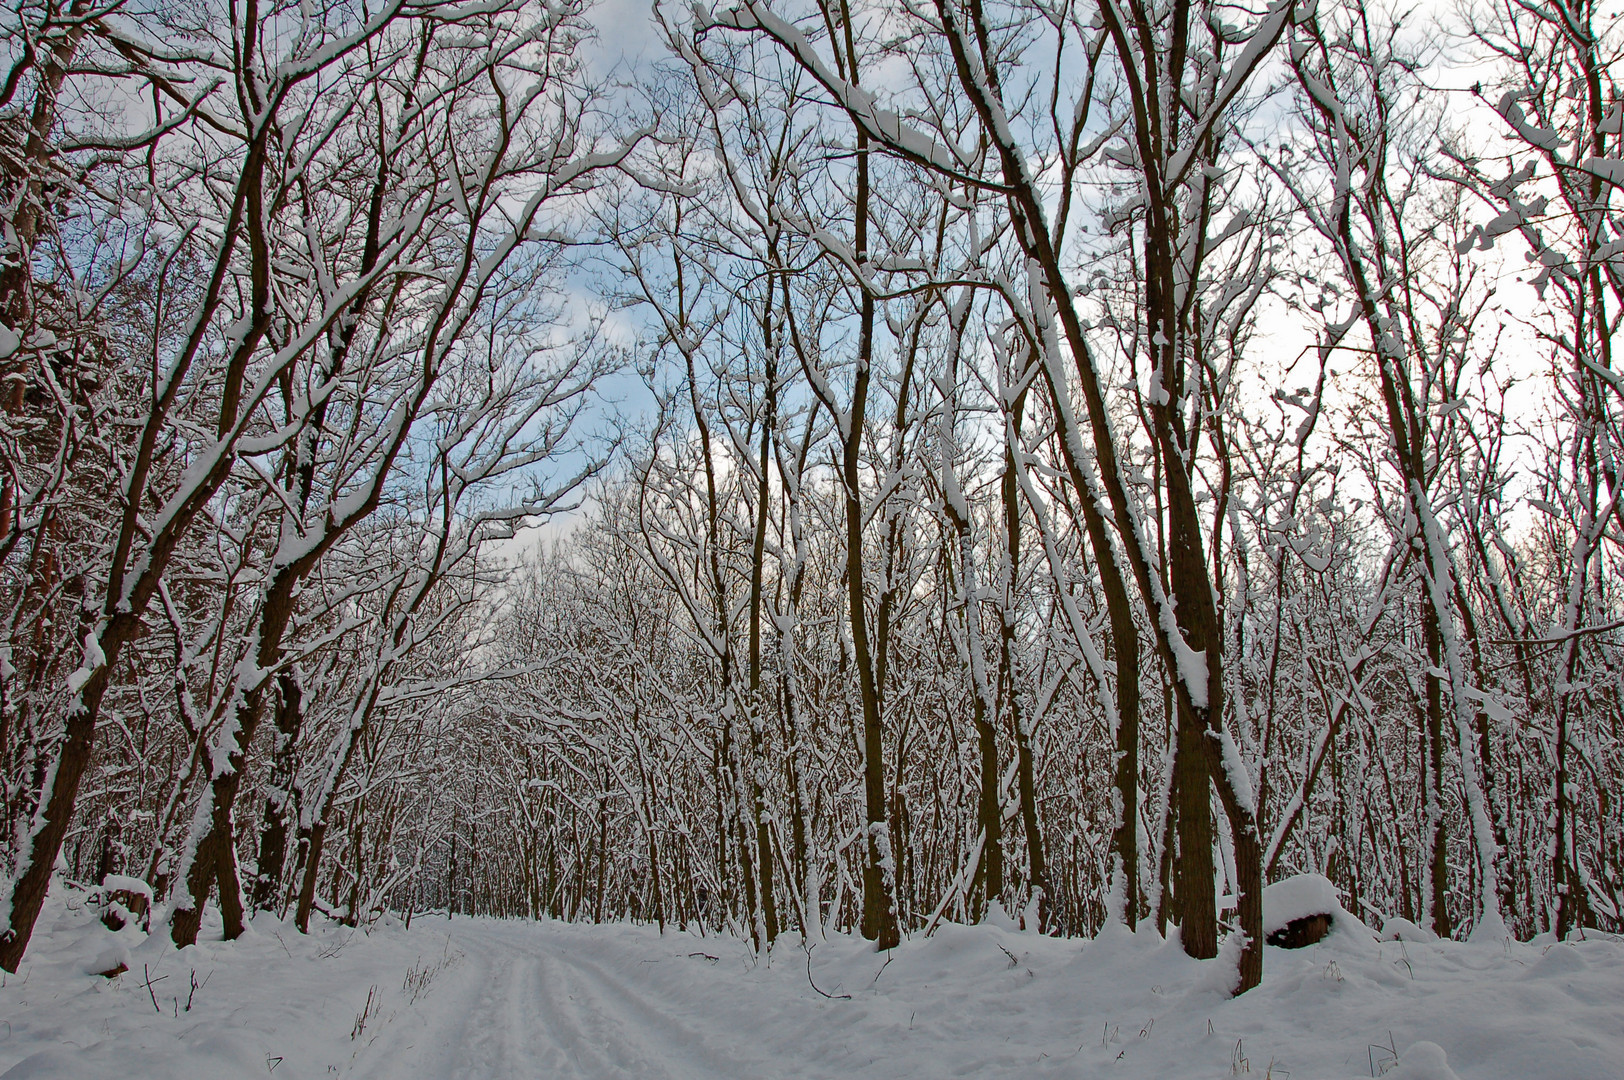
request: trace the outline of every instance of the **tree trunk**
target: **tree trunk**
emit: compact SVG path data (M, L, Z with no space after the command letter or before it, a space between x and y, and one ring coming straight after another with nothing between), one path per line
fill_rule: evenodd
M303 718L303 692L296 675L284 673L278 677L278 696L275 717L277 732L271 767L266 783L267 791L259 846L249 905L256 911L269 910L276 905L284 873L289 829L297 814L297 744Z

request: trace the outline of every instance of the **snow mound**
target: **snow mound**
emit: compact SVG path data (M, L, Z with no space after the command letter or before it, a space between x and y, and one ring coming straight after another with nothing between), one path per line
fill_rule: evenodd
M1245 935L1234 931L1223 939L1217 958L1212 962L1203 965L1200 973L1196 976L1192 989L1194 995L1215 993L1226 999L1234 994L1238 971L1238 967L1246 941Z
M1316 915L1330 915L1332 934L1351 932L1356 935L1375 939L1377 935L1341 905L1336 888L1328 878L1318 874L1299 874L1264 888L1263 896L1264 934L1268 936L1282 930L1293 921Z
M995 900L988 905L982 924L1012 933L1021 931L1021 927L1016 918L1009 914L1001 903Z
M1449 1066L1446 1053L1438 1044L1428 1041L1421 1041L1414 1044L1401 1056L1399 1068L1385 1074L1388 1080L1460 1080L1459 1076Z
M1569 943L1558 943L1547 948L1539 960L1530 967L1523 978L1562 978L1577 975L1584 971L1587 965L1578 948Z
M150 885L144 880L129 876L114 874L108 874L103 878L101 889L104 893L119 892L124 892L145 897L150 903L153 898L153 891Z
M82 965L83 974L109 976L129 969L129 954L127 949L120 945L114 945L100 950L91 955L90 959Z
M1405 918L1394 916L1383 921L1380 937L1381 941L1393 941L1397 940L1414 943L1433 943L1439 940L1436 934Z
M46 1077L53 1080L74 1075L74 1071L83 1069L85 1062L81 1052L56 1049L50 1049L30 1056L4 1073L6 1080L41 1080Z
M1344 912L1333 884L1326 877L1316 874L1302 874L1287 878L1265 888L1263 893L1264 931L1266 935L1284 929L1289 923L1298 919L1322 914L1334 917Z

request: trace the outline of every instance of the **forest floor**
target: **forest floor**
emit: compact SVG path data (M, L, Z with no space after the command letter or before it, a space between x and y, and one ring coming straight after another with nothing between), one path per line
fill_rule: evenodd
M1015 1077L1258 1078L1306 1080L1385 1076L1400 1080L1624 1077L1624 940L1600 936L1568 944L1381 941L1346 928L1303 950L1267 949L1264 985L1237 999L1225 999L1225 961L1195 962L1153 934L1117 930L1094 942L1052 939L996 925L944 926L885 955L852 938L834 937L806 951L792 935L760 961L737 939L622 924L595 926L419 916L408 930L388 920L366 933L331 924L302 936L290 925L263 916L238 942L208 941L180 952L131 928L114 935L71 895L54 895L23 967L0 986L0 1077L211 1079L240 1077L499 1078ZM112 979L87 972L120 959L131 969Z

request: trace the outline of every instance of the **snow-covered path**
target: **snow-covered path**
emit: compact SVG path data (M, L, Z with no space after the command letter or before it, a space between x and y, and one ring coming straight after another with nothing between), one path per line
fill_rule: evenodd
M500 1080L805 1078L1065 1078L1344 1080L1382 1076L1395 1080L1620 1080L1624 1075L1624 941L1599 935L1578 944L1384 941L1342 930L1307 950L1268 950L1264 985L1237 1000L1224 997L1222 963L1189 961L1174 942L1119 930L1096 942L1051 939L1007 927L946 925L885 955L853 937L834 937L806 952L792 936L759 961L736 939L622 924L600 926L419 917L408 930L388 920L368 933L328 924L308 936L265 916L238 942L211 940L181 952L128 930L113 936L70 899L55 904L46 932L19 972L0 984L0 1078L223 1080L240 1077ZM131 970L111 980L86 974L119 950Z
M670 1001L659 1001L648 989L589 960L586 949L571 948L568 937L539 933L529 924L467 921L455 929L451 938L462 955L453 978L434 992L436 1006L414 1024L391 1023L359 1056L345 1075L382 1080L404 1077L532 1078L538 1076L568 1080L621 1076L647 1077L651 1080L709 1080L716 1077L761 1075L760 1062L740 1059L734 1040L712 1018L677 1015Z
M944 927L933 939L911 941L888 957L851 938L825 941L808 956L791 938L766 962L757 962L738 941L624 926L590 927L466 920L452 924L449 941L462 955L418 1022L395 1019L357 1056L345 1075L382 1079L395 1077L726 1078L1125 1076L1155 1078L1258 1075L1304 1079L1378 1077L1607 1079L1624 1077L1624 950L1617 941L1500 946L1337 939L1297 953L1270 949L1270 976L1259 992L1231 1001L1219 994L1220 968L1190 961L1172 944L1143 934L1094 943L1058 941L991 927Z

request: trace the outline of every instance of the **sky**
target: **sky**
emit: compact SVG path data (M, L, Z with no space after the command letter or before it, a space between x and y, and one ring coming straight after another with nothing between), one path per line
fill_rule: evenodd
M602 78L631 79L646 73L664 52L652 16L653 0L598 0L587 14L598 29L583 58L593 73ZM1523 377L1540 375L1526 324L1539 304L1522 271L1520 242L1508 236L1492 251L1473 255L1477 270L1498 282L1494 318L1506 327L1498 367ZM1297 369L1288 376L1292 386L1313 382L1312 329L1283 310L1262 320L1253 346L1262 369ZM637 332L635 316L622 312L603 313L590 280L573 282L577 318L603 320L605 335L619 345L631 345ZM652 401L637 375L627 371L606 381L601 388L604 413L634 420L648 411ZM1499 120L1486 101L1465 93L1447 95L1447 106L1452 124L1468 133L1491 138ZM503 546L507 554L525 553L568 533L579 519L580 513L560 516L527 530ZM1507 406L1529 421L1541 408L1543 379L1529 377ZM1434 0L1418 8L1417 21L1428 24L1430 38L1442 40L1438 29L1452 21L1452 7ZM1469 81L1473 71L1460 65L1435 65L1431 82L1436 86L1454 88ZM1353 356L1333 358L1332 369L1341 372L1353 366Z
M589 11L589 16L599 29L599 38L591 59L597 70L612 70L617 66L633 71L659 53L660 45L653 23L651 0L599 0Z

